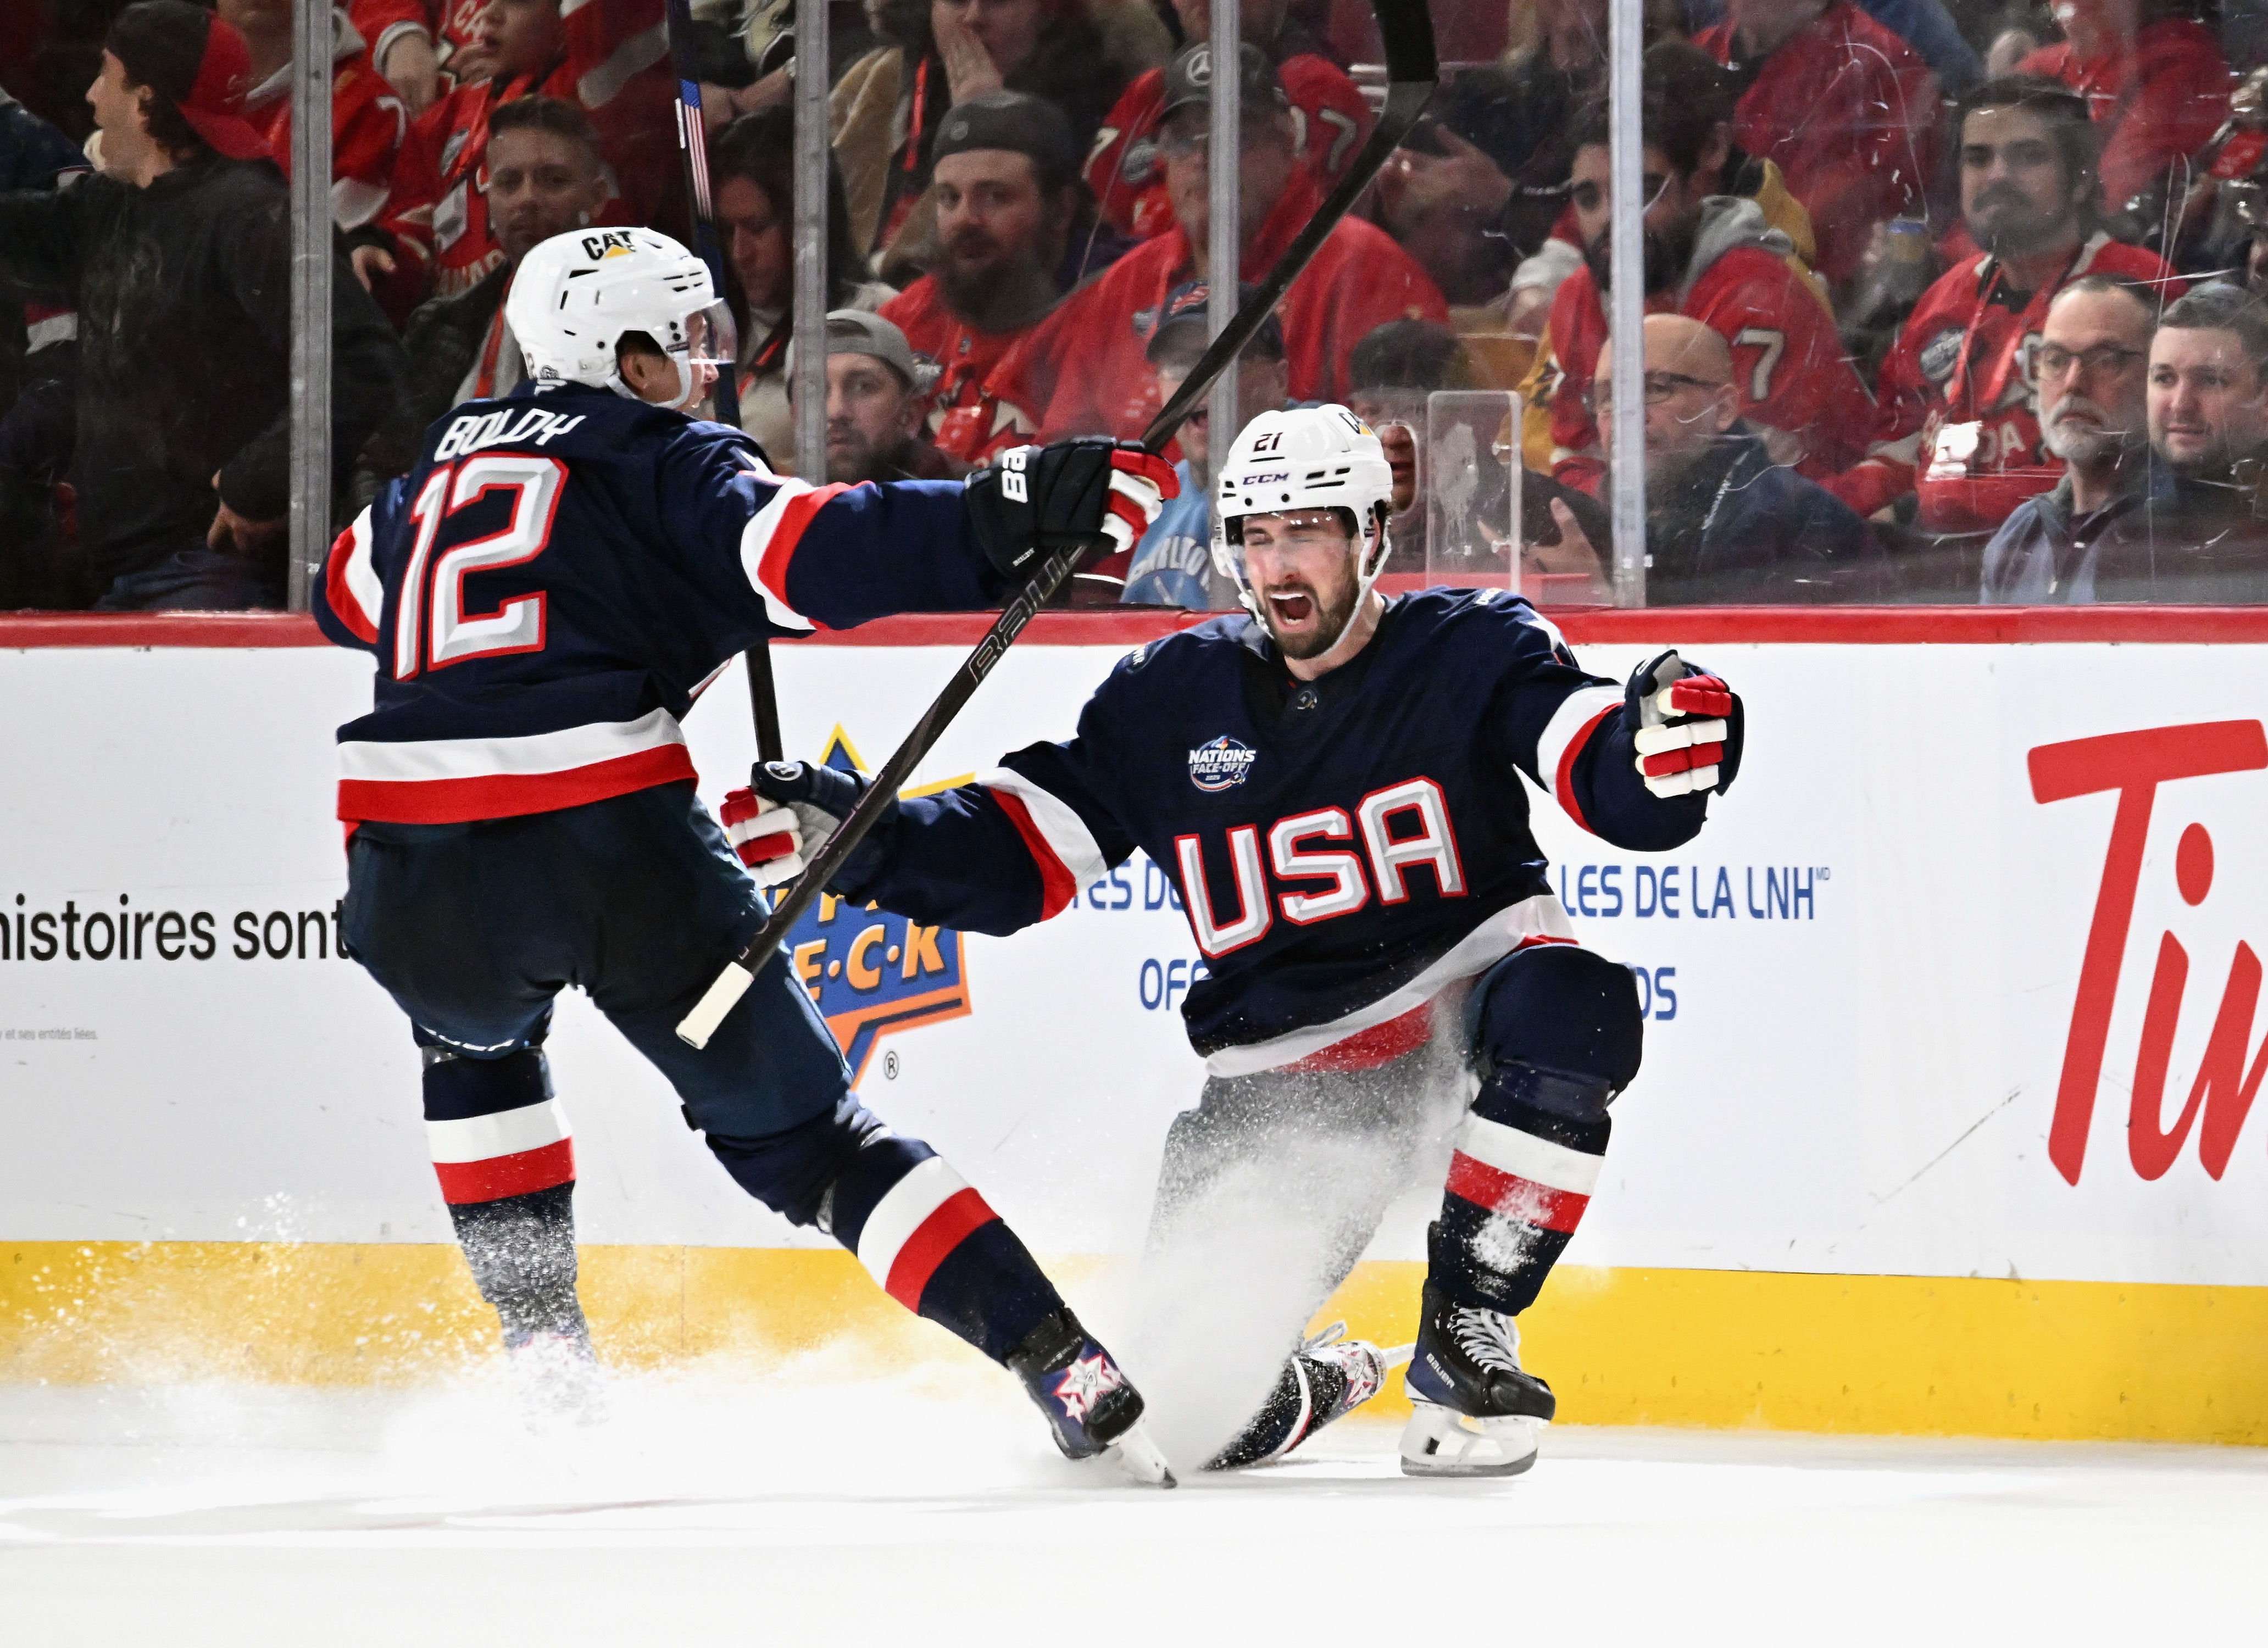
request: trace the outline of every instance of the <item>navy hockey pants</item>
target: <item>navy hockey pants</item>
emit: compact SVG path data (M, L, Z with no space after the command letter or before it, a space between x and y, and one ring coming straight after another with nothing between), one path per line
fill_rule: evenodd
M491 1067L519 1063L530 1101L547 1096L540 1061L526 1055L542 1042L556 994L578 986L676 1089L688 1120L749 1193L800 1224L813 1221L821 1193L874 1123L848 1094L849 1073L831 1034L785 965L769 967L701 1051L679 1041L674 1027L764 917L757 894L690 784L681 782L556 812L447 826L364 823L352 836L342 931L349 949L412 1019L420 1044Z

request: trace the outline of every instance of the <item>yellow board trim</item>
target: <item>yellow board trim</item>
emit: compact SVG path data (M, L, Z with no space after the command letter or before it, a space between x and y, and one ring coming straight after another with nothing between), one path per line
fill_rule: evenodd
M2268 1289L1562 1267L1523 1321L1523 1360L1553 1384L1570 1423L2060 1439L2155 1440L2268 1445ZM0 1380L139 1383L185 1379L400 1386L448 1375L494 1354L496 1329L453 1247L437 1245L0 1242ZM763 1365L851 1345L892 1362L975 1363L975 1353L887 1301L849 1254L835 1251L591 1246L582 1250L583 1297L606 1359L618 1366L659 1370L714 1356ZM1354 1335L1394 1345L1413 1336L1421 1266L1366 1262L1317 1320L1345 1319ZM1051 1266L1074 1299L1101 1265L1074 1259ZM1382 1414L1404 1409L1398 1379L1376 1402Z

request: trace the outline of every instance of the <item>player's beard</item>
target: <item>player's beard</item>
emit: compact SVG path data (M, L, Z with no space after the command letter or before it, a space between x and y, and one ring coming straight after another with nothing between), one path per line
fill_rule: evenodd
M2043 216L2029 198L2010 188L1997 186L1985 189L1975 202L1967 224L1978 246L1995 257L2019 256L2052 245L2070 230L2070 217ZM1997 216L1990 210L1997 205L2007 209Z
M1286 658L1307 659L1323 654L1346 633L1360 594L1357 583L1351 576L1335 600L1327 601L1312 584L1303 579L1284 580L1266 590L1256 591L1263 624ZM1287 637L1279 629L1277 604L1271 597L1287 596L1296 592L1306 600L1307 611L1318 615L1311 629Z
M943 246L933 273L953 315L980 332L1012 332L1035 320L1053 305L1058 295L1049 273L1029 254L1009 254L992 236L973 227L959 232Z

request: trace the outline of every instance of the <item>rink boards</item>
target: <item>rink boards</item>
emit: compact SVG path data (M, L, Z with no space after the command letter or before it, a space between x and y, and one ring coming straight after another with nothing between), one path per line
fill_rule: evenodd
M1726 673L1749 707L1748 761L1698 842L1660 857L1608 849L1530 791L1556 882L1584 941L1640 974L1650 1039L1588 1216L1529 1333L1572 1418L2002 1433L2268 1439L2268 1121L2248 1115L2268 1061L2258 953L2268 946L2268 864L2253 847L2268 799L2268 629L2242 614L2014 614L1884 613L1589 614L1564 621L1589 666L1614 679L1668 644ZM343 862L330 796L330 729L367 704L367 661L313 644L297 620L0 622L10 718L0 732L0 1365L28 1376L97 1377L172 1355L275 1378L395 1377L425 1354L480 1338L423 1144L415 1054L399 1015L334 943ZM1200 959L1163 871L1139 857L1043 928L1010 939L906 933L894 917L837 909L800 955L878 1112L933 1141L1040 1249L1107 1292L1095 1262L1137 1248L1164 1128L1201 1079L1174 1012ZM626 1357L815 1346L850 1322L895 1333L848 1263L741 1197L685 1130L666 1088L577 997L565 1000L551 1047L575 1133L591 1297ZM775 650L790 752L841 747L877 766L982 627L940 618ZM1166 619L1070 615L1042 620L922 767L917 785L952 781L1031 739L1067 735L1093 681ZM1346 1301L1357 1323L1390 1333L1411 1308L1429 1184L1395 1208ZM686 725L712 801L751 758L737 670Z

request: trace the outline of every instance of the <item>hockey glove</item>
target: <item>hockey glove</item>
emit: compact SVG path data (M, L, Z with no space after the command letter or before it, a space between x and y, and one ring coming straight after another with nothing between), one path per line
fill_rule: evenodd
M751 787L730 791L718 813L728 842L759 886L769 887L792 881L805 870L808 851L816 851L856 806L866 785L859 776L811 763L784 761L757 764L751 771Z
M1066 548L1087 549L1081 563L1132 548L1180 485L1172 467L1138 444L1097 437L1011 449L966 482L966 502L972 527L990 562L1005 578L1027 578L1047 555Z
M1626 688L1624 725L1633 734L1637 769L1650 793L1666 798L1728 788L1739 768L1744 732L1742 703L1720 679L1688 665L1673 651L1662 654L1634 673Z

